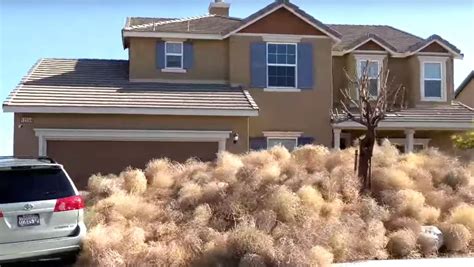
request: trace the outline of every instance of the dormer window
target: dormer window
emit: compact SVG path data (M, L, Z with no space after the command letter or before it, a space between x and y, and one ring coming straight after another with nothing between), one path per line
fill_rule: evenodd
M379 77L383 63L383 59L386 55L374 55L368 56L356 55L357 69L357 73L359 77L364 73L364 70L367 70L367 72L369 83L369 93L373 98L377 97L380 89L380 81Z
M297 44L271 43L267 43L267 67L268 79L267 83L269 88L296 88L296 77L297 71L296 53Z
M445 75L446 58L424 57L420 57L420 79L421 77L420 86L421 101L446 101L446 73Z
M166 62L165 60L166 66L165 64L166 69L183 69L183 43L181 42L166 42L165 45L165 54Z

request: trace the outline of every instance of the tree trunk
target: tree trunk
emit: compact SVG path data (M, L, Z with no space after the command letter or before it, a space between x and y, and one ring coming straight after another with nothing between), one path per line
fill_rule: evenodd
M376 135L375 128L371 127L368 127L365 137L360 141L359 148L360 153L358 158L359 164L358 175L362 181L362 186L361 191L365 193L369 192L371 188L370 174L371 170L371 161L373 153L373 149L376 139Z

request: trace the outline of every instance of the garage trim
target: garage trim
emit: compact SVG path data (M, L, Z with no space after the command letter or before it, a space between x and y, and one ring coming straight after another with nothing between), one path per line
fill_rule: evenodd
M197 142L218 142L218 152L224 151L226 147L226 140L230 137L231 131L217 131L195 130L135 130L113 129L62 129L40 128L34 128L35 134L38 138L38 156L47 156L47 140L64 141L142 141Z

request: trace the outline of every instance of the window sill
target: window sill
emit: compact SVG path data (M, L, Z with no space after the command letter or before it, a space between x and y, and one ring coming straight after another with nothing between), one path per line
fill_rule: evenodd
M264 88L264 91L267 92L301 92L301 89L295 88Z
M447 100L443 98L422 98L421 101L424 102L446 102Z
M187 71L186 69L172 68L165 68L160 70L162 71L160 72L175 73L186 73Z

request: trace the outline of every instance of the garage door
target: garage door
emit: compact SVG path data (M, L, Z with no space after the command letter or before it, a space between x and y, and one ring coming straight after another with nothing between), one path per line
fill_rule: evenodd
M144 168L147 162L154 158L168 157L172 160L182 162L191 157L195 157L201 160L206 161L215 159L218 148L218 142L160 142L138 141L47 141L47 155L65 166L67 171L74 181L79 190L86 189L88 178L95 173L100 173L104 174L113 173L117 174L128 166L139 168Z

